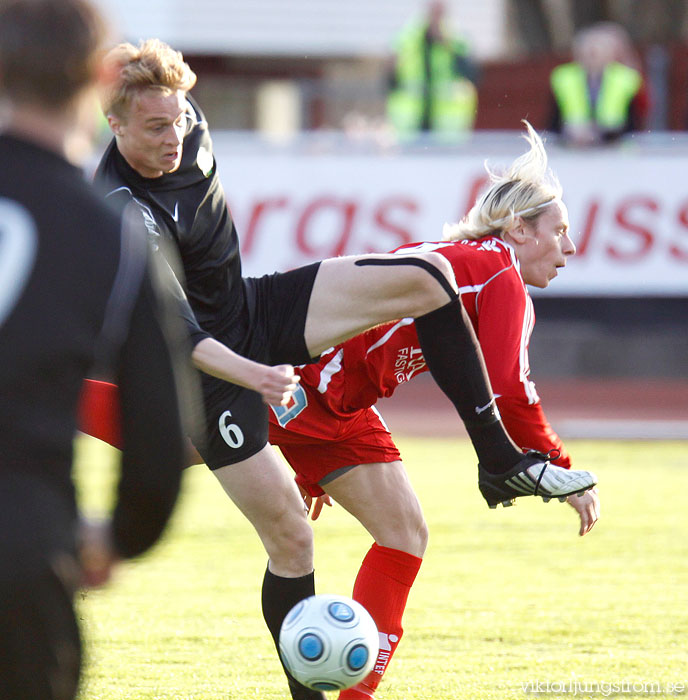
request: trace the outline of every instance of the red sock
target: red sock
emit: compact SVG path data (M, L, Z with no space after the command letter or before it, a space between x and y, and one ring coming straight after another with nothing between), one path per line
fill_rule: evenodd
M372 697L403 634L402 619L409 593L420 567L422 559L400 550L380 546L374 543L364 559L354 585L353 598L362 604L370 613L377 625L380 637L380 650L373 671L361 682L350 689L340 692L338 700L361 700Z
M85 379L83 383L78 410L78 430L108 443L113 446L121 449L121 431L119 398L117 385L105 382Z

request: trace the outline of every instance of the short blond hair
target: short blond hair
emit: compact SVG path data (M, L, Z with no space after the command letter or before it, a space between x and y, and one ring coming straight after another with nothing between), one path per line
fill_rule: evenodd
M506 172L499 174L493 171L486 165L490 183L489 187L467 214L459 223L445 225L443 236L445 240L475 240L488 235L501 235L513 226L517 218L521 217L527 221L534 222L543 213L546 206L562 196L562 188L557 178L548 167L548 159L542 140L529 123L524 120L527 134L523 135L530 147L527 152L515 160Z
M180 90L187 92L195 85L197 77L183 57L182 53L173 49L167 44L157 39L148 39L135 46L129 43L122 43L111 50L105 57L105 64L114 77L103 99L103 110L106 115L113 114L121 118L125 117L134 97L141 91L149 89L159 90L165 93L171 93Z

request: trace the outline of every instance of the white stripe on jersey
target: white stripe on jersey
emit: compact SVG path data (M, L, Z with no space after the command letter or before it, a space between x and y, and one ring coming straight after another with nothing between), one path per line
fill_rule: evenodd
M523 385L529 404L533 404L539 402L539 397L532 382L528 379L530 371L529 365L528 346L535 322L533 303L529 295L526 295L526 305L521 336L519 356L520 375L520 380Z
M31 274L34 264L38 243L35 223L28 211L17 202L4 198L0 198L0 326L14 308Z
M383 417L375 405L374 404L371 408L377 415L381 422L384 428L390 433L389 428L386 423Z
M528 346L535 322L534 309L532 301L524 286L525 308L519 348L519 379L523 386L525 395L530 405L536 403L540 400L533 382L529 380L530 369L529 365ZM459 293L475 293L475 311L478 315L478 296L485 287L503 273L514 267L520 276L520 265L513 247L501 240L490 240L494 244L500 246L509 253L512 265L499 271L483 283L478 285L468 285L459 289Z
M435 251L445 247L449 247L455 245L456 241L444 241L440 242L424 242L398 249L393 253L396 255L410 255L418 253Z
M333 375L340 371L343 354L343 349L340 348L322 370L320 374L320 381L318 387L318 391L322 394L326 393L328 387Z
M468 294L473 293L476 295L475 300L475 312L478 316L478 296L485 287L499 276L511 269L512 266L520 273L520 269L518 260L512 247L508 244L501 240L494 240L493 243L502 247L509 253L512 265L507 267L502 268L491 277L484 282L478 285L469 285L459 288L459 294Z
M405 326L412 324L415 320L412 318L404 318L399 321L382 336L378 341L368 348L366 352L366 356L371 352L377 348L385 344L392 336L396 331Z
M478 296L483 289L491 282L499 276L510 269L511 269L511 266L504 268L496 273L491 277L483 283L476 285L467 285L459 288L459 294L465 294L476 293L476 298L475 302L476 304L476 314L478 310L477 305Z
M487 283L483 283L476 285L469 285L463 286L458 288L459 295L464 294L468 294L472 293L479 294Z
M534 308L531 297L527 292L524 286L525 307L523 323L522 327L519 352L519 378L524 388L524 392L530 405L539 402L539 397L536 391L534 383L528 379L530 372L528 350L528 346L535 322ZM504 246L508 251L513 265L520 275L520 264L513 248L504 242Z
M121 186L107 193L106 198L107 198L116 193L121 191L125 191L129 193L133 198L133 194L132 191L129 187L125 186Z
M132 200L140 209L143 219L144 224L149 235L149 243L153 250L157 251L159 246L157 239L161 237L161 233L150 206L144 201L134 196L132 190L126 186L120 186L107 194L106 199L110 196L122 191L126 192L130 195ZM173 215L172 217L176 222L177 220Z

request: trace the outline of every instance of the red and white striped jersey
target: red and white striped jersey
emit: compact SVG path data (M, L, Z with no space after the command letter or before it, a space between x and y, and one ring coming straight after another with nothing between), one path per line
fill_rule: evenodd
M524 449L559 450L561 455L556 464L569 467L570 460L558 436L546 420L534 385L530 378L528 347L535 320L533 305L520 273L518 261L512 248L497 237L487 237L476 241L446 242L425 242L402 247L395 252L400 255L420 252L435 251L443 255L452 265L464 305L480 342L492 386L505 427L515 442ZM398 386L427 370L413 321L409 318L377 327L325 352L319 362L298 369L305 392L336 417L347 418L354 412L374 405L379 398L391 396ZM314 411L309 420L309 407L301 411L293 411L293 419L277 420L273 414L270 419L288 430L325 438L334 437L334 426L324 426L323 410Z

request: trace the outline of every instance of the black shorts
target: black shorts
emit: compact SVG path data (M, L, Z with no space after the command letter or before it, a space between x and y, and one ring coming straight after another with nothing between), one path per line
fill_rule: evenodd
M299 365L312 361L305 342L304 333L307 313L314 282L320 263L315 263L284 273L276 273L258 278L246 278L244 282L248 305L248 331L239 344L231 347L238 353L248 358L267 365L286 364ZM193 440L209 469L215 469L247 459L260 451L268 442L268 407L263 402L260 394L204 374L202 379L206 432L202 440Z

